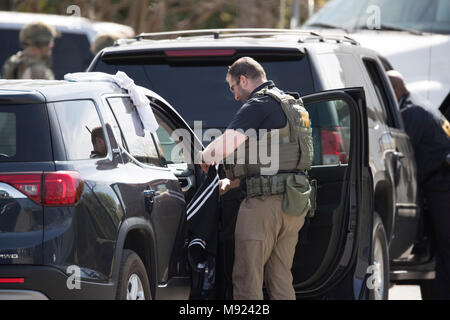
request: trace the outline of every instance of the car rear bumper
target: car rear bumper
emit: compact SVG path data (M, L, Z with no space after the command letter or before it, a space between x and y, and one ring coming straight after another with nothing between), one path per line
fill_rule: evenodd
M94 300L115 299L116 286L111 283L98 283L81 281L77 281L72 276L68 276L60 270L53 267L45 266L5 265L0 265L0 279L8 279L15 278L23 279L23 281L16 283L0 283L0 300L40 300L44 299L67 300L75 299L82 300Z
M48 300L48 297L41 293L36 291L26 290L0 290L0 300Z

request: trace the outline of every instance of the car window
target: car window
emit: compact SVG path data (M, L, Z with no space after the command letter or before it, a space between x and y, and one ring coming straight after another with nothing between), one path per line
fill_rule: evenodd
M103 130L98 113L94 104L91 100L76 100L74 101L64 101L54 103L57 116L59 122L68 160L81 160L95 158L104 158L107 154L107 149Z
M121 133L123 135L126 146L124 146L133 157L140 162L150 165L161 166L161 162L152 136L149 132L144 131L142 123L135 107L129 98L117 97L109 98L107 100L120 127Z
M398 128L399 126L396 121L393 109L394 107L390 101L388 97L388 92L385 84L381 75L382 70L379 66L375 60L367 58L363 59L366 70L370 77L378 101L381 106L386 118L387 123L390 127L394 128Z
M333 89L342 88L346 87L344 75L344 69L341 64L336 54L332 53L328 54L321 54L317 55L318 65L321 70L321 73L324 74L323 80L327 89Z
M2 154L10 157L16 155L16 150L17 146L16 135L17 129L16 127L17 123L16 118L16 114L7 112L1 112L0 117L0 125L1 127L0 132L1 134L0 139L0 143Z
M324 89L330 90L354 87L364 87L367 98L368 109L367 112L369 126L374 127L379 120L379 117L384 115L381 105L372 102L376 98L369 94L373 88L370 84L369 76L365 76L363 72L357 56L347 53L326 53L317 55L317 67L320 68L321 80L323 81ZM381 120L386 123L386 117Z
M50 138L50 133L46 107L44 104L22 105L2 105L0 109L0 162L15 162L48 161L53 160Z
M161 154L163 155L167 164L174 164L187 163L184 153L182 145L180 140L175 141L174 138L179 136L173 134L176 129L177 129L171 121L164 115L157 110L153 108L156 119L159 125L159 127L156 132L157 138L157 144Z
M313 135L314 158L313 159L313 166L327 165L348 164L350 148L350 135L351 131L350 114L350 110L348 105L345 101L339 100L334 100L323 102L304 105L309 113Z
M109 105L106 105L104 109L103 107L102 114L103 118L107 131L111 145L111 148L116 148L120 145L123 149L127 150L125 139L122 133L121 132L119 125Z
M225 129L231 121L243 103L235 101L233 95L230 91L225 79L228 67L233 61L223 61L179 62L155 61L137 56L132 59L121 59L120 57L103 61L99 60L93 71L99 71L114 74L119 70L124 72L134 80L136 84L154 91L165 98L181 115L192 127L194 121L201 121L205 130L211 128ZM290 59L286 58L282 61L268 61L269 58L276 59L276 54L272 57L258 58L265 70L268 79L273 80L278 87L288 92L297 92L301 95L314 93L313 82L308 57L294 58Z

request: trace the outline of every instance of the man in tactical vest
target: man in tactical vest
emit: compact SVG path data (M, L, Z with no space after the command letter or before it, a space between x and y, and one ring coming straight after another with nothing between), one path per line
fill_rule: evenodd
M312 131L309 116L300 98L295 98L277 89L272 81L267 81L265 73L261 65L252 58L245 57L238 60L229 68L226 79L236 100L244 102L223 135L215 139L200 155L203 169L207 172L209 164L222 162L225 158L227 179L221 180L221 194L238 185L246 192L246 199L241 203L235 229L235 257L233 269L233 299L263 299L263 282L271 299L292 300L296 298L292 284L293 280L291 269L299 232L311 207L310 195L311 189L307 174L313 159ZM261 155L265 152L270 155L271 163L267 164Z
M28 24L23 27L19 35L20 42L25 48L24 50L19 52L7 59L3 67L2 74L3 78L8 79L43 79L54 80L54 74L51 68L51 56L54 43L54 39L57 35L56 29L42 22L34 22Z

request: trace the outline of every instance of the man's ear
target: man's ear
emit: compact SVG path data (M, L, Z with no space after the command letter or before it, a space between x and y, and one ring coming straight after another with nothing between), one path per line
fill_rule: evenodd
M246 88L248 85L248 78L243 75L240 75L240 78L239 78L241 86L244 88Z

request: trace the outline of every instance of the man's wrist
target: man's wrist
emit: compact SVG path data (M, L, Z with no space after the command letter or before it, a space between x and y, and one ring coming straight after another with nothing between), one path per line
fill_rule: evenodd
M196 165L197 164L203 164L205 163L203 155L203 151L198 151L196 156L194 157Z
M203 156L203 152L201 150L200 155L200 163L202 164L206 164L206 163Z

